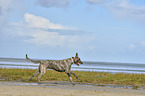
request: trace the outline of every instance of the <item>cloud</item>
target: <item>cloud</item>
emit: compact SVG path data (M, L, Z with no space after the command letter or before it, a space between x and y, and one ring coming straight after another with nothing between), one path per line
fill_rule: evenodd
M136 19L140 21L143 20L145 21L145 6L138 6L129 4L128 0L123 0L119 2L113 2L113 3L106 6L109 11L110 11L118 17L121 18L133 19L136 20Z
M129 0L88 0L86 1L90 4L100 4L110 12L118 18L122 18L132 20L134 21L145 22L145 6L140 6L134 5L129 2Z
M145 41L142 41L141 43L142 44L140 45L145 47Z
M61 35L57 32L50 32L39 30L34 30L36 31L31 33L32 38L25 40L27 42L32 43L38 45L44 45L54 47L66 48L75 49L80 49L80 48L84 49L85 45L90 42L91 39L92 41L92 38L89 39L89 38L82 36L84 37L82 37L78 35Z
M35 33L41 31L47 31L47 33L49 29L50 31L55 30L66 30L70 28L70 29L72 28L65 26L60 25L62 24L57 24L50 22L51 21L47 19L40 16L36 16L32 14L26 13L24 15L24 19L22 21L18 22L9 23L9 27L10 25L9 29L6 30L8 31L13 30L17 30L12 32L18 32L13 35L17 35L15 34L19 35L23 36L21 35L27 36L27 34L31 35L35 35L31 33Z
M0 15L2 15L2 10L0 6Z
M136 45L134 44L130 44L128 47L130 51L135 49L136 47Z
M17 10L22 9L20 7L24 6L23 5L22 2L25 0L18 1L20 0L5 0L7 1L3 0L0 0L0 11L1 15L8 16L9 16L10 13ZM20 5L22 6L19 6ZM18 8L18 7L19 7L20 8Z
M37 0L36 3L37 4L44 7L48 8L49 7L65 7L69 5L70 4L70 0Z
M128 46L129 51L139 52L142 53L144 52L145 54L145 41L140 41L142 42L133 43Z
M19 38L23 38L23 41L29 43L39 45L55 47L63 48L80 49L78 48L83 49L88 48L92 49L92 47L86 47L86 45L90 45L89 43L93 40L94 40L93 36L89 36L88 34L80 34L81 31L79 31L71 29L71 27L64 26L60 24L55 24L51 22L47 19L40 16L36 16L32 14L26 13L24 16L24 20L20 22L12 23L9 25L12 27L7 30L11 34L8 34L14 37L14 38L19 37ZM75 34L71 34L73 33L71 32L75 32ZM71 33L69 33L70 31Z
M86 0L88 3L93 4L100 4L105 2L107 0Z
M54 29L67 29L67 27L65 27L59 24L55 24L50 22L49 20L42 17L33 15L28 13L27 12L24 16L25 21L24 19L24 21L27 26L31 28L41 28Z
M23 11L21 10L23 7L24 1L23 3L24 0L19 1L21 0L0 0L0 32L4 32L2 31L7 27L9 18L13 15L11 14L15 15L12 13L18 12L18 13Z

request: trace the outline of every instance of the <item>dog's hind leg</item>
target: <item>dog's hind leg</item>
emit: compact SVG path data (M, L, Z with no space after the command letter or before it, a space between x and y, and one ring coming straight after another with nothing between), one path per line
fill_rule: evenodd
M40 81L40 78L46 73L40 73L40 75L38 77L38 83L42 83Z
M77 75L75 73L71 72L69 73L75 75L77 79L79 79Z
M40 78L46 73L46 69L43 65L42 67L41 65L40 74L38 77L38 83L42 83L40 81Z
M38 74L39 74L39 68L32 76L29 80L29 81L35 76Z

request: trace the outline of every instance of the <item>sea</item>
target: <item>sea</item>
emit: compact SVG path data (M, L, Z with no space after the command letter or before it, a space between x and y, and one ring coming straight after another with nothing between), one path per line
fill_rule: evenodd
M83 61L83 64L79 65L81 66L78 66L74 64L72 66L71 70L80 71L88 71L103 72L117 73L119 72L128 73L132 73L145 74L145 64L131 63L127 63L111 62L97 62ZM27 69L37 69L39 65L40 64L34 64L30 62L29 63L26 59L22 58L0 58L0 69L3 68L12 68Z

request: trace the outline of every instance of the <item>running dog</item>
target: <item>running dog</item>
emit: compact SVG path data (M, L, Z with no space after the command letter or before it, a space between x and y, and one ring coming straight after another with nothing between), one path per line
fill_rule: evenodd
M75 57L74 57L61 60L44 60L40 61L42 60L35 61L28 58L27 53L26 55L26 59L30 62L36 63L40 63L38 70L37 69L36 73L34 73L30 79L28 80L30 80L35 76L40 73L40 75L38 77L38 81L40 84L40 80L41 76L43 76L46 72L47 68L52 69L59 72L65 72L68 76L70 80L70 82L74 85L73 81L72 80L71 74L75 75L77 79L79 79L77 75L75 73L71 72L71 66L73 63L79 66L80 64L84 64L83 63L79 57L78 58L78 54L77 52Z

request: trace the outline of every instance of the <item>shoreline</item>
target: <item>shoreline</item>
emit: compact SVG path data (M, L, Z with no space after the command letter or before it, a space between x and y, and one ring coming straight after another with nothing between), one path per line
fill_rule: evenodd
M48 82L50 81L41 83L43 84L33 83L16 82L10 81L0 81L0 95L5 96L38 96L143 96L145 95L145 91L144 89L136 90L132 89L118 88L114 88L102 86L94 86L82 84L71 85L69 82L60 81L54 82L56 81Z
M105 62L101 61L103 62L95 61L84 61L83 60L84 64L78 67L77 65L73 64L72 66L72 70L75 71L86 71L101 72L119 73L121 72L126 73L145 74L145 69L144 71L145 65L143 63L139 63L127 62L107 62L107 61ZM16 69L14 68L31 69L37 69L39 65L40 64L35 64L31 62L29 62L24 58L2 58L1 56L0 60L0 64L1 68L12 68ZM33 59L36 60L40 60L38 59Z
M119 84L119 87L127 88L140 89L145 89L145 84L144 80L145 74L134 74L118 73L114 74L102 72L93 72L77 71L73 71L74 73L78 75L79 79L76 79L76 77L72 75L73 82L77 83L78 84L86 84L100 86L111 86L115 85L114 87L118 86ZM36 70L26 69L0 69L0 81L12 81L29 82L38 82L37 80L38 76L36 76L31 80L33 81L28 81L32 75L36 72ZM63 72L64 73L54 71L52 70L47 70L46 74L41 78L42 83L43 82L46 81L50 82L51 81L58 81L56 82L64 81L62 82L68 81L68 82L70 81L67 75Z

